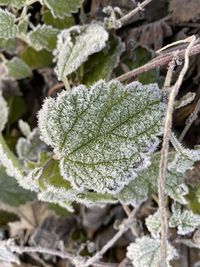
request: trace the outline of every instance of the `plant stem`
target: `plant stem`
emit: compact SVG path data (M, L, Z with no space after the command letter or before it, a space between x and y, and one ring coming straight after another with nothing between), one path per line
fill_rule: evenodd
M174 51L173 51L171 52L170 52L160 55L152 60L146 64L140 67L126 73L122 75L117 77L116 79L120 81L124 81L132 78L136 78L139 75L146 72L161 66L167 65L173 59L174 55ZM198 44L194 46L190 49L189 56L195 55L200 53L200 44ZM184 59L186 49L182 49L177 51L177 56L181 59ZM177 48L175 49L177 50Z
M137 7L129 13L124 16L120 19L119 18L119 22L122 26L123 25L132 17L141 10L147 5L151 2L153 1L151 0L147 0L143 1L144 2L138 4L138 7Z
M196 39L194 35L185 51L185 60L184 65L175 84L172 88L169 98L167 109L167 110L164 127L163 141L161 153L160 168L159 167L158 188L159 204L159 208L161 219L161 243L160 252L161 250L160 257L160 266L165 267L166 265L167 252L168 232L168 228L167 213L165 205L165 182L167 166L168 155L169 145L170 134L171 130L172 120L173 109L176 95L177 95L180 87L182 83L189 66L189 57L191 49L195 43Z

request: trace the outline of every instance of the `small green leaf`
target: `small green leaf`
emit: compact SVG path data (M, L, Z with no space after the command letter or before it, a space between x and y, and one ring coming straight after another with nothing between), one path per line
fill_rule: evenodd
M134 267L157 267L159 266L160 258L160 239L154 239L147 236L142 236L144 237L138 238L136 239L135 243L132 243L128 246L127 251L127 257L131 260ZM176 257L177 253L174 247L172 247L168 242L167 249L167 255L166 259L167 265L166 267L170 267L170 261Z
M111 77L113 70L119 63L120 57L122 53L124 50L124 46L120 38L110 38L107 44L106 48L105 48L100 52L90 56L88 61L84 64L84 77L82 83L86 85L87 86L89 86L101 79L106 79L104 80L109 81Z
M0 121L0 132L2 132L3 131L8 120L8 107L7 103L3 97L2 94L1 90L0 93L0 108L1 112Z
M18 79L23 79L31 76L32 74L32 72L29 66L21 59L17 57L14 57L12 60L8 61L7 60L4 64L6 71L6 75L11 78Z
M148 229L151 234L152 237L156 239L156 238L160 238L160 231L161 229L160 214L158 209L154 214L148 216L145 220L146 225Z
M80 7L83 0L67 0L67 3L66 0L43 0L44 5L49 8L54 17L64 18L63 17L71 15L71 13L75 13L77 12L79 7Z
M0 0L0 5L5 6L9 4L10 0Z
M57 47L55 51L55 59L57 63L55 71L56 71L59 80L64 80L66 76L70 74L76 70L87 60L89 55L93 54L100 51L106 46L106 42L108 39L108 34L106 30L99 24L89 24L91 25L77 26L72 27L68 30L64 30L59 34L58 38Z
M32 201L36 197L34 193L26 190L19 186L15 178L8 176L5 170L1 165L0 168L0 201L6 204L8 204L12 206L18 206L27 202L28 201Z
M53 17L53 16L50 11L46 10L44 11L43 12L42 17L43 21L46 25L50 25L57 29L61 29L59 30L66 29L72 27L75 23L74 18L72 16L61 18L57 18Z
M181 211L181 209L180 205L176 204L172 205L172 216L170 217L169 224L170 227L176 227L178 228L178 232L177 233L181 235L185 235L194 231L200 224L200 215L194 214L192 211L188 210Z
M157 137L161 132L165 110L165 105L162 101L162 96L160 91L156 84L151 84L147 86L143 86L137 82L124 86L118 81L114 81L107 83L103 81L99 81L89 89L81 85L70 92L63 91L56 99L50 98L45 101L43 107L39 113L39 126L43 140L49 145L53 147L56 154L61 161L60 164L61 173L65 179L71 182L74 188L79 190L84 189L93 190L100 193L109 193L114 194L120 190L123 186L136 176L136 171L146 167L150 155L155 149L159 141Z
M153 154L151 163L148 168L142 171L138 172L138 176L127 185L123 189L119 194L119 200L124 203L131 204L135 206L144 201L153 193L157 193L157 179L159 174L160 152ZM183 204L187 204L186 197L188 192L188 188L184 182L185 175L175 170L176 169L172 170L168 168L166 178L166 183L165 190L167 195L168 195L173 199ZM177 153L173 151L169 153L169 162L172 162Z
M49 52L49 51L42 49L44 50L37 51L31 47L28 47L21 55L21 57L27 65L33 69L36 69L44 67L48 67L52 65L52 53Z
M25 5L26 1L27 0L10 0L10 4L17 9L20 9Z
M59 32L59 30L52 27L53 26L42 25L38 25L35 29L28 34L28 40L30 45L37 51L39 51L43 49L46 49L50 51L54 49L56 46L56 39Z
M14 15L6 10L4 10L0 8L0 38L9 39L15 38L18 32L18 28L15 24L15 19Z

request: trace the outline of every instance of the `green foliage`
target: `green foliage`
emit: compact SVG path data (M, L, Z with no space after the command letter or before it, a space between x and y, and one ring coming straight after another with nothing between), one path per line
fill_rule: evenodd
M160 239L154 239L147 236L142 236L144 237L138 238L136 239L135 243L132 243L128 246L127 251L127 257L131 260L134 267L157 267L159 266L160 256ZM170 261L176 256L177 256L176 250L169 244L168 243L167 250L167 259L166 257L167 266L170 267Z
M73 72L78 69L81 65L83 63L87 60L89 55L93 54L100 51L106 46L106 42L108 39L108 34L103 27L99 24L89 24L91 25L77 26L72 27L68 30L64 30L59 34L58 38L57 47L55 53L55 59L57 63L55 71L56 71L59 80L65 80L65 77Z
M21 55L21 57L26 64L33 69L36 69L44 67L48 67L52 65L52 61L53 57L51 53L49 51L45 50L36 51L36 50L31 47L27 47L27 48Z
M135 206L144 201L153 193L157 193L157 180L159 173L160 153L155 153L152 157L152 161L148 168L138 173L138 176L133 180L120 192L119 197L120 201L124 203L131 204ZM166 180L166 184L165 188L166 194L170 196L173 199L183 204L187 204L186 196L188 192L188 188L185 183L184 179L186 174L178 171L175 167L173 170L168 167L167 171ZM169 157L169 162L172 162L175 157L178 153L174 152L170 152Z
M51 26L42 25L38 25L33 31L29 32L28 37L29 44L37 51L39 51L43 49L46 49L50 51L54 49L56 46L56 39L59 32L60 31L56 29Z
M136 176L136 171L145 167L148 162L148 155L154 151L158 143L157 135L161 134L162 120L164 115L165 105L162 101L162 97L159 88L154 84L143 86L137 82L124 86L116 80L109 83L100 81L92 86L89 91L85 86L80 86L76 88L71 92L62 92L57 99L47 99L39 113L39 126L43 140L54 148L54 152L60 160L60 165L61 173L65 179L70 181L75 189L87 189L102 193L109 193L114 194L120 190L123 186Z
M119 63L120 57L122 53L124 50L124 46L120 38L113 38L113 37L109 39L109 40L106 47L100 52L93 55L89 57L89 59L84 65L84 75L82 83L86 85L86 86L90 86L94 83L101 79L106 79L104 80L109 81L111 77L112 73L114 69Z
M9 39L15 38L18 32L18 28L15 24L15 19L14 15L6 10L4 10L0 8L0 38Z
M77 12L79 7L80 7L83 0L67 0L67 2L66 4L66 0L42 0L42 1L47 8L49 8L49 9L54 17L64 18L66 16L70 16L72 12L73 13Z
M10 125L17 121L25 114L26 110L26 105L23 98L20 96L12 96L8 98L9 113L8 124Z
M44 11L43 12L42 17L43 21L46 25L50 25L57 29L61 29L60 30L69 28L75 24L74 18L72 16L68 16L63 18L56 18L52 15L50 11L46 10Z
M33 192L28 191L19 186L15 178L8 176L5 170L1 165L0 168L0 201L6 204L8 204L12 206L18 206L27 202L28 201L32 201L36 197L34 193L33 195Z
M15 57L10 60L11 61L6 61L4 65L6 70L6 75L9 77L16 79L21 79L29 77L32 75L32 72L29 66L21 59L17 57Z
M177 227L178 229L177 233L181 235L184 235L190 233L194 231L196 227L200 225L200 215L194 214L192 211L188 210L181 211L181 206L177 204L173 204L175 205L172 205L172 216L170 217L169 224L170 227Z

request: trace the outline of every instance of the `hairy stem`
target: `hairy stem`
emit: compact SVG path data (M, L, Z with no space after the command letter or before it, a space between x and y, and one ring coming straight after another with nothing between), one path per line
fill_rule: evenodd
M158 188L159 204L159 208L161 219L161 247L160 262L160 266L166 266L167 251L168 233L168 228L167 213L165 205L165 182L167 166L169 143L171 129L172 121L172 116L175 99L176 96L182 83L189 66L189 57L191 49L195 43L196 39L194 35L190 43L186 49L185 52L185 60L184 65L177 80L175 84L171 89L171 94L170 92L166 115L164 127L163 143L162 145L160 165L158 181Z

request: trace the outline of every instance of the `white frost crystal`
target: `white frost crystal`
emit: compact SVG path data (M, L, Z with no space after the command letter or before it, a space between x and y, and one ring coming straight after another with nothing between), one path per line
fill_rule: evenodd
M54 53L55 55L55 60L57 63L55 71L56 71L59 80L64 80L66 76L70 74L79 68L83 62L87 60L89 55L93 54L102 50L106 46L106 42L108 39L108 34L106 30L99 24L89 24L91 25L78 26L74 26L69 29L63 31L59 34L58 38L57 47Z
M14 15L6 10L3 10L1 7L0 9L0 38L8 39L15 38L18 32L18 28L15 24L15 19Z
M3 97L2 94L1 90L0 92L0 131L1 133L4 129L8 119L8 108L7 103Z
M158 136L161 132L165 110L165 105L162 101L161 93L156 84L151 84L147 86L142 86L139 82L134 82L126 86L117 81L113 81L109 83L100 80L89 89L81 85L70 92L64 91L55 99L51 98L46 99L42 108L39 113L39 128L41 132L41 137L47 144L52 146L56 155L60 160L60 167L61 173L66 180L70 181L75 189L87 189L102 193L108 193L115 194L136 175L136 171L146 167L148 163L149 156L155 149L158 144Z
M137 238L135 243L132 243L128 246L127 251L127 257L131 260L134 267L157 267L159 266L160 254L160 239L154 239L147 236L143 236L142 238ZM176 250L168 243L167 250L167 259L166 257L167 266L169 267L171 266L169 262L177 256Z

